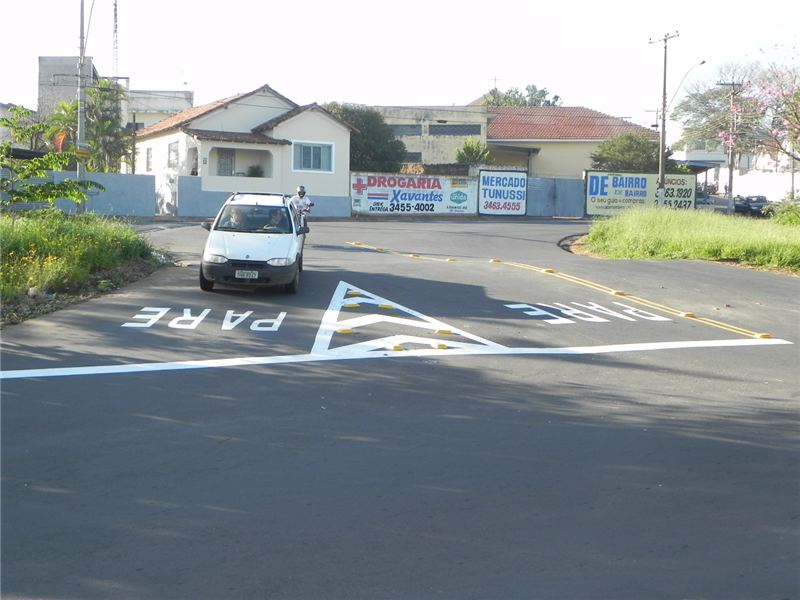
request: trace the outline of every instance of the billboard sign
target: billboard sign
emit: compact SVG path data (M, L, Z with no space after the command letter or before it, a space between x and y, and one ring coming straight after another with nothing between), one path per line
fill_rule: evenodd
M585 171L586 215L591 216L611 216L621 209L658 205L658 174L620 173L593 171ZM665 176L664 206L679 209L695 209L696 174L669 174Z
M362 214L477 214L477 182L475 178L463 177L453 177L351 173L351 200L353 213Z
M480 214L501 215L525 215L527 210L527 173L518 171L506 171L482 170L479 172L478 209Z

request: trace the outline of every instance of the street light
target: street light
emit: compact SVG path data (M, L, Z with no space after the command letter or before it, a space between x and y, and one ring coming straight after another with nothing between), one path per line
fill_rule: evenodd
M667 106L667 110L669 110L677 95L680 90L683 83L690 72L696 67L704 65L706 61L702 60L701 62L696 64L689 68L683 77L677 88L675 93L670 101L669 105Z

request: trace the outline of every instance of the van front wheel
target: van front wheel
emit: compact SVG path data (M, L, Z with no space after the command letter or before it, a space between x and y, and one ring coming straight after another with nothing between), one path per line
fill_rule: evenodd
M212 291L214 286L214 282L207 279L205 277L202 270L202 265L199 272L199 283L201 290L206 291Z
M296 294L299 288L300 272L299 267L295 275L294 279L289 283L285 284L285 289L286 293L292 294Z

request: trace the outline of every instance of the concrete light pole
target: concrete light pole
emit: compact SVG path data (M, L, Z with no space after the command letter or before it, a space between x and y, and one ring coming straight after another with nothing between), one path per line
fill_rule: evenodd
M736 128L736 124L734 106L734 99L736 92L736 88L743 86L743 83L738 83L734 82L728 83L718 82L717 85L722 86L729 86L731 90L730 95L730 129L728 137L728 181L726 197L727 199L727 214L733 214L735 210L733 191L734 150L734 144L735 138L734 131Z
M85 170L84 159L82 155L86 147L85 136L85 125L86 99L84 74L85 66L85 48L84 25L84 1L81 0L80 7L80 37L78 69L78 112L77 135L76 145L78 150L77 173L77 178L79 182L85 178ZM75 210L80 213L85 212L85 203L80 201Z
M664 45L663 87L659 149L659 164L658 187L657 195L658 201L658 205L663 207L665 196L666 134L665 128L666 124L667 98L667 40L680 36L676 30L675 34L666 34L663 38L656 40L650 40L649 43L651 44L663 41Z

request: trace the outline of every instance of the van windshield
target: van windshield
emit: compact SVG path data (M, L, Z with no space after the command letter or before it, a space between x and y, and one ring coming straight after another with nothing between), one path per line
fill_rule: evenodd
M291 233L293 229L289 213L286 207L271 207L257 206L235 205L226 208L217 224L216 229L234 231L266 233Z

